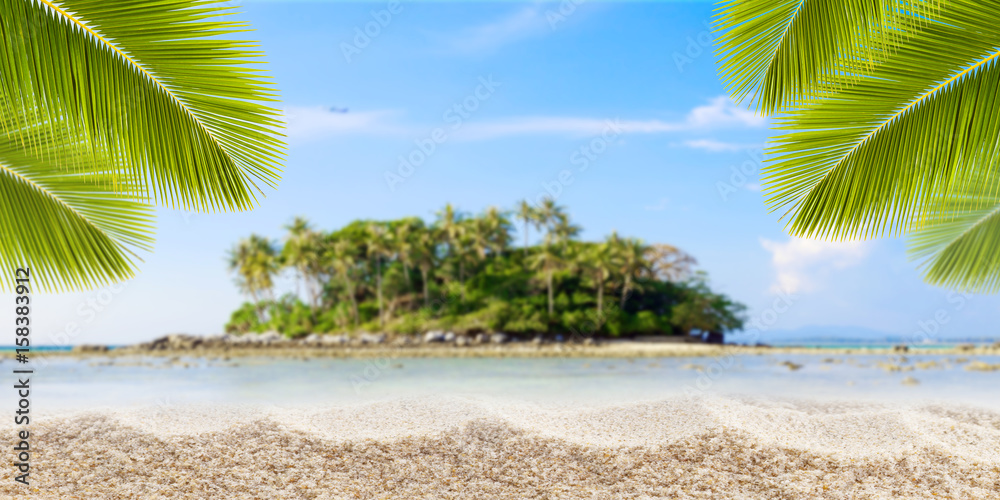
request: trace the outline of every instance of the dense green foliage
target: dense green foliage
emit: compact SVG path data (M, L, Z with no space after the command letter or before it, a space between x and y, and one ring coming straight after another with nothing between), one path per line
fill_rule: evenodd
M709 290L701 273L693 273L694 259L670 245L647 245L639 240L612 235L602 242L584 242L577 239L580 230L551 199L536 207L523 202L515 215L526 235L524 247L511 247L513 226L508 214L493 207L477 217L460 213L447 204L431 225L416 217L382 222L357 220L333 232L316 231L301 217L291 223L281 246L255 234L241 241L230 253L230 266L241 289L252 299L233 313L226 331L237 332L276 330L293 337L313 333L379 331L412 334L433 330L448 330L460 333L502 332L524 336L542 334L583 335L684 334L741 328L743 306ZM274 279L281 271L293 274L297 291L274 298ZM542 244L527 247L529 229L544 231Z

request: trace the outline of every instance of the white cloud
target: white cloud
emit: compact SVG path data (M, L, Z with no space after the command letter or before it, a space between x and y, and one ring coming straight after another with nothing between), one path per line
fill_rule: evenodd
M706 104L693 108L682 121L667 121L656 119L638 119L544 116L524 116L485 121L475 121L474 117L466 121L455 131L446 123L415 125L399 124L400 111L382 110L343 113L321 107L293 107L286 109L287 134L293 143L330 136L353 134L404 135L425 134L437 127L444 129L450 139L472 141L523 135L566 135L578 137L591 137L611 132L620 141L622 134L662 134L736 127L759 127L765 122L752 114L739 109L726 97L717 97ZM706 139L686 141L687 146L707 149L736 147L725 143Z
M482 140L521 135L565 135L581 137L595 136L608 132L617 135L623 133L656 133L675 132L683 129L677 124L655 120L631 120L588 118L535 116L528 116L466 124L455 136L463 140Z
M479 53L492 51L504 45L548 31L548 24L538 5L522 8L494 21L476 26L466 28L456 35L450 38L449 43L453 50L462 53Z
M696 139L684 141L684 146L695 149L699 149L711 152L731 152L754 148L755 146L718 141L713 139Z
M766 119L747 109L741 108L726 96L719 96L712 99L709 104L694 108L688 116L688 123L696 127L704 127L737 126L760 127L766 125Z
M291 142L300 142L338 135L361 134L394 135L406 133L408 129L395 124L393 118L400 113L394 111L384 110L356 112L349 111L343 112L321 107L289 107L284 110L286 125L285 133Z
M643 208L647 211L663 211L667 209L669 202L669 198L663 197L658 200L655 204L646 206Z
M537 116L517 117L502 120L467 124L461 132L462 139L479 140L515 135L559 134L581 136L592 136L602 134L613 124L615 130L619 130L623 133L671 133L735 127L759 127L765 125L765 120L748 111L739 108L727 97L721 96L712 99L708 104L693 108L682 121L666 121L655 119L643 120L601 119L597 118ZM700 147L732 147L721 142L704 141L692 141Z
M772 256L772 264L776 273L775 281L771 287L771 292L797 293L814 291L822 287L822 283L833 271L840 270L855 266L862 262L868 252L869 247L860 241L834 242L793 237L784 243L776 242L761 238L760 243Z

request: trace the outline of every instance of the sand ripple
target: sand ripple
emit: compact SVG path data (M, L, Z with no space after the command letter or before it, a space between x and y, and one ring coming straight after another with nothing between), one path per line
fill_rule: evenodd
M866 498L1000 498L1000 413L945 406L898 407L713 398L673 400L604 407L542 407L529 404L459 398L421 398L333 408L169 408L68 414L43 418L32 429L35 436L31 496L8 480L0 483L3 498L114 499L189 498L193 499L494 498L608 499L631 498L849 499Z

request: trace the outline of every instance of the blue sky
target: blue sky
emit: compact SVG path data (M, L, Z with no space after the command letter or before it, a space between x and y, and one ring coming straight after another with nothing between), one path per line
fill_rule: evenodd
M242 214L196 214L160 211L156 252L146 255L138 278L118 288L37 298L34 316L43 343L134 342L173 332L219 333L229 314L242 300L225 269L225 251L239 238L254 232L280 238L282 225L296 215L305 215L321 228L332 229L357 218L430 217L448 201L471 213L551 193L585 229L583 239L600 239L612 231L679 246L695 256L715 287L750 306L750 317L765 329L790 329L811 325L858 327L911 335L923 326L941 336L993 335L999 302L994 296L959 297L923 284L901 240L840 243L793 240L785 234L776 214L767 213L757 179L768 123L729 101L718 79L708 26L712 13L711 3L598 2L570 3L334 3L318 2L250 2L239 16L253 24L282 95L291 148L281 184L253 212Z

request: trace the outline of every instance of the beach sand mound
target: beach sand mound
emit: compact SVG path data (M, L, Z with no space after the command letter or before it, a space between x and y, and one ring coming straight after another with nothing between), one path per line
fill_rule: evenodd
M525 404L452 398L397 401L323 409L229 409L181 408L80 413L42 418L33 427L31 486L26 488L9 480L0 484L0 497L70 499L300 499L383 498L558 499L695 498L717 499L1000 498L1000 414L974 409L928 406L908 408L743 400L719 398L683 399L608 407L546 408Z

